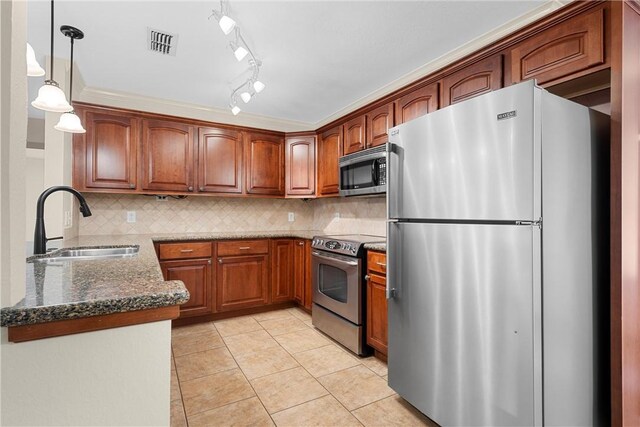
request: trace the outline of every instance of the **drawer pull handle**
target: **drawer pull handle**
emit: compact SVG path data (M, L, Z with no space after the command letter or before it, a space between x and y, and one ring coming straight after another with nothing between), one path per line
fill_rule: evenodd
M250 246L243 246L238 248L240 249L238 250L246 250L250 249Z
M303 246L304 244L304 242L298 242L299 247L300 246Z
M376 264L382 267L386 267L386 263L376 262Z
M192 249L181 249L180 252L183 253L190 253L195 251Z

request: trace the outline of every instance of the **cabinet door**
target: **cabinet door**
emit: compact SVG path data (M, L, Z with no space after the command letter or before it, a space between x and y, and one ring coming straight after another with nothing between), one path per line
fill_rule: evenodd
M466 67L444 78L442 83L443 87L443 93L442 106L444 107L503 87L503 59L502 55L496 55Z
M342 142L342 126L339 126L322 133L318 141L318 194L323 196L330 195L337 195L339 190L339 165L340 149Z
M386 278L376 274L370 274L367 283L367 344L374 348L385 355L388 355L387 333L388 329L387 322Z
M217 311L230 311L264 305L269 302L269 274L268 255L254 255L250 256L219 257L216 272Z
M137 148L139 141L139 120L126 114L86 111L84 122L86 127L85 142L85 186L89 188L136 189L136 162Z
M193 192L194 150L194 127L183 124L168 121L154 120L143 120L142 156L142 190L158 190L182 192Z
M272 303L289 301L293 299L293 294L294 272L293 266L294 256L294 241L291 239L277 239L271 241L271 301Z
M269 135L263 135L255 133L249 133L246 139L246 181L247 193L253 194L274 195L284 196L284 142L282 138Z
M201 259L173 261L165 261L160 263L161 268L165 280L178 280L182 281L189 292L190 298L188 302L180 306L180 317L186 317L204 315L213 313L211 271L211 258Z
M231 130L212 128L200 128L198 140L198 192L232 193L242 193L241 179L242 175L242 158L243 150L242 136L240 132Z
M532 37L528 38L511 50L511 64L512 84L529 79L537 79L538 84L543 84L604 63L604 12L601 8L586 14L582 14L552 27Z
M366 140L365 142L366 134L366 121L364 115L349 121L343 125L343 148L342 153L345 155L362 150L366 147Z
M434 111L438 109L438 83L433 84L419 88L407 94L395 101L395 124L398 125L426 114Z
M394 126L394 106L392 102L377 108L371 111L366 114L367 146L368 147L373 147L384 144L388 142L388 129Z
M310 196L315 194L315 151L316 147L315 136L303 136L299 137L286 138L286 195L305 196Z
M305 241L297 238L294 242L293 280L294 284L293 295L294 300L300 305L304 305L305 301L306 279L305 245Z

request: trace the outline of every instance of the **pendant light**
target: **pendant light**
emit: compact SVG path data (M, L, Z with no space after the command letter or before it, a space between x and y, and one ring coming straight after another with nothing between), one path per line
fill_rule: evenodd
M32 77L37 77L45 75L45 71L40 65L37 61L34 50L31 45L27 42L27 51L26 55L27 63L27 76Z
M61 115L58 123L53 127L57 130L70 133L85 133L86 131L83 127L79 118L73 109L72 110ZM70 101L72 101L73 73L73 69L74 61L73 63L74 41L76 39L81 39L85 36L82 31L74 27L66 25L62 25L59 30L66 36L70 38L71 45L70 64L70 82L69 89Z
M37 98L30 104L34 107L45 111L58 112L66 112L72 110L71 105L67 102L65 94L59 87L58 83L53 79L54 61L54 0L51 0L51 27L50 40L51 44L50 59L50 73L49 80L45 80L44 84L39 90Z

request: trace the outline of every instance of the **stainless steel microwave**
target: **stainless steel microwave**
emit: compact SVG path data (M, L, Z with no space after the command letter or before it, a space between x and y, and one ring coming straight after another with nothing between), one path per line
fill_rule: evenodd
M382 194L386 193L387 174L386 163L386 156L387 146L385 144L380 146L364 150L344 156L339 159L339 192L341 196L358 196Z

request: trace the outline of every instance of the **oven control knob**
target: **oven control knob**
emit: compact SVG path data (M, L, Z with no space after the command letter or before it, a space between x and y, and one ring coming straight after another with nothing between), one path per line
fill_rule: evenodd
M351 250L352 254L355 255L357 251L355 247L352 247Z

